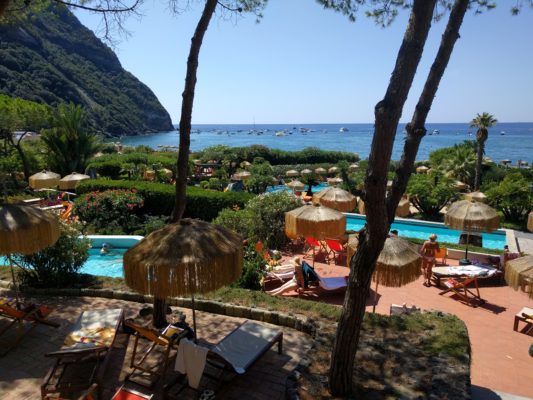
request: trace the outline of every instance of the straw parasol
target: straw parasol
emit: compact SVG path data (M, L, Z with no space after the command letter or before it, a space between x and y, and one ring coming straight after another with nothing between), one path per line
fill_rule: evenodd
M355 207L357 203L357 198L350 193L340 188L333 187L329 187L313 195L313 204L319 204L343 212L351 212Z
M170 179L173 177L173 171L169 169L165 168L163 168L157 171L162 174L167 178Z
M456 180L453 185L454 189L458 191L465 190L467 188L467 184L463 182Z
M294 190L300 191L305 189L305 184L298 180L294 180L286 184L286 186Z
M328 185L333 186L337 185L343 182L344 181L340 178L328 178L327 181Z
M332 167L328 169L328 173L333 174L338 172L339 170L339 168L335 166L333 167Z
M533 255L521 257L512 260L507 261L505 265L505 280L509 286L516 290L517 290L521 287L523 291L526 287L525 283L528 281L533 283ZM533 291L530 286L530 288L528 291L529 297L533 299Z
M59 174L49 171L44 170L40 172L33 175L29 177L29 186L34 189L48 188L57 187L59 183L60 178L61 178Z
M299 176L299 172L296 170L289 170L286 172L286 176L289 177L294 177Z
M189 219L183 219L151 233L124 254L124 272L126 284L131 288L143 294L152 295L156 298L161 299L178 296L191 296L192 300L193 320L194 330L196 333L196 322L194 306L194 294L212 291L233 282L240 277L243 265L243 250L242 237L234 232L225 228L199 220Z
M321 167L319 167L314 170L315 173L319 175L323 175L327 173L327 170Z
M233 179L236 180L244 180L248 179L251 175L251 173L247 171L242 171L238 172L233 175Z
M469 200L461 200L451 204L448 208L445 217L445 225L453 229L461 230L467 232L468 236L470 232L491 232L499 228L499 217L496 210L483 203ZM467 237L467 242L465 255L465 259L468 259L468 246L469 238Z
M90 179L90 176L84 174L73 172L71 174L67 175L59 180L59 188L64 190L68 190L75 189L79 182L84 181L82 180Z
M420 166L416 168L416 172L422 174L427 173L429 169L427 166L421 165L423 166Z
M476 201L477 202L486 203L487 201L487 196L483 193L479 191L477 191L475 192L467 193L463 196L464 200Z
M305 169L301 171L301 175L303 176L305 175L309 175L313 173L312 170L308 169Z
M53 214L35 207L23 205L5 204L0 206L0 254L6 255L10 263L17 304L18 304L18 291L16 283L12 261L10 254L14 253L23 254L32 254L54 244L58 239L60 235L59 224L57 219Z
M395 215L399 217L406 217L411 213L410 210L410 201L408 197L402 197L402 198L399 202L398 206L397 206Z
M342 236L346 230L346 216L338 211L316 204L314 205L306 205L285 213L285 232L288 237L294 239L298 237L313 237L320 240L327 238L336 238Z
M359 169L359 165L356 163L352 164L348 167L349 172L350 171L351 172L357 171Z
M242 168L246 168L245 169L252 165L250 162L245 160L246 161L244 161L240 164Z
M533 232L533 211L529 213L528 218L527 225L527 229L531 232Z
M415 245L405 239L397 237L388 237L385 242L384 246L376 262L376 267L372 279L376 284L375 291L377 296L379 284L389 287L401 287L416 280L421 274L421 257ZM347 258L348 262L356 252L358 245L358 239L357 235L350 235L347 248ZM375 311L376 301L372 310Z

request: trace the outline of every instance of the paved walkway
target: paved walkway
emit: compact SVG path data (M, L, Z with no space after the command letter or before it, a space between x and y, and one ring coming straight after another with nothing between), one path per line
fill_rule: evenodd
M424 309L440 310L458 316L467 325L472 348L471 380L473 385L488 389L533 398L533 358L528 355L529 346L533 343L533 336L513 331L514 315L524 307L533 308L533 300L523 293L497 283L488 283L480 288L481 296L488 301L482 306L475 308L464 304L448 294L439 295L440 290L433 286L428 288L422 285L424 279L420 279L401 288L391 288L379 286L376 312L389 316L391 304L400 304L415 305ZM315 267L321 276L347 276L349 271L346 267L316 263ZM317 297L317 293L308 293L305 297L342 305L344 297L343 293ZM373 296L367 302L367 312L372 312ZM288 296L297 296L296 292L288 292ZM456 260L448 260L450 264L456 263ZM372 294L375 287L373 283Z
M50 318L62 325L56 329L46 326L38 326L14 349L0 359L0 400L21 400L40 399L40 385L52 361L44 357L45 353L58 350L71 327L83 310L110 308L124 308L127 317L134 317L143 305L124 301L96 298L75 298L71 297L57 298L34 298L33 301L57 307ZM276 346L270 350L244 375L236 377L227 388L222 398L229 399L273 400L283 399L285 394L285 380L296 366L300 359L310 348L306 334L284 327L283 355L278 355ZM110 399L117 388L121 386L125 376L129 371L129 365L134 339L128 340L128 335L120 334L112 354L105 378L104 399ZM241 323L242 319L216 315L197 311L197 329L199 337L214 344ZM180 394L179 399L196 399L198 394L189 389ZM159 385L155 389L154 400L162 398ZM179 309L187 314L187 321L192 321L190 311ZM0 329L7 320L0 318ZM166 379L170 381L172 373L168 373Z

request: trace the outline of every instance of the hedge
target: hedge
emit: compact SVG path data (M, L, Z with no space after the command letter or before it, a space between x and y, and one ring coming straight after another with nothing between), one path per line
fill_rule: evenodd
M76 189L78 194L96 191L103 191L113 189L134 189L144 197L144 212L154 215L170 215L174 207L175 195L175 185L137 181L111 180L97 179L99 180L87 180L80 182ZM187 204L184 217L197 218L208 221L212 221L222 209L238 207L243 208L247 202L254 196L248 193L223 192L213 191L189 186L187 189Z
M125 154L107 154L93 159L88 166L88 168L92 168L96 170L98 174L114 179L118 178L124 165L131 164L143 164L149 166L155 164L171 170L175 168L177 157L172 154L154 152L150 154L135 152L131 153Z

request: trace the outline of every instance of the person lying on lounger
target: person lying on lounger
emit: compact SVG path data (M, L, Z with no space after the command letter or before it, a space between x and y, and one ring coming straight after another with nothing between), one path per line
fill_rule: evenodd
M308 288L310 283L318 283L319 277L311 266L305 261L301 262L299 257L295 257L292 261L295 270L293 278L280 287L276 289L266 292L267 293L276 296L292 290L296 290L299 293L305 289ZM301 285L298 281L297 277L300 273L303 276L304 286L302 289Z

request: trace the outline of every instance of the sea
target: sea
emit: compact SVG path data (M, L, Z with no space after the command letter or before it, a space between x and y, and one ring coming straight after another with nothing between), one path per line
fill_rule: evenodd
M350 124L290 124L194 125L191 134L191 151L198 151L214 145L225 145L233 147L247 146L255 144L263 145L270 148L294 151L309 147L317 147L324 150L336 150L357 153L362 160L368 158L373 134L373 124ZM515 164L520 160L531 163L533 159L533 122L526 123L499 123L489 130L489 137L486 143L486 155L496 162L506 159ZM427 135L422 141L416 160L427 160L431 151L444 147L449 147L467 140L475 140L476 130L465 123L427 123ZM168 145L170 149L177 149L179 142L179 131L172 131L145 135L121 137L120 141L127 146L147 145L155 149L161 149ZM404 124L400 124L397 133L392 157L393 161L400 159L405 136Z

